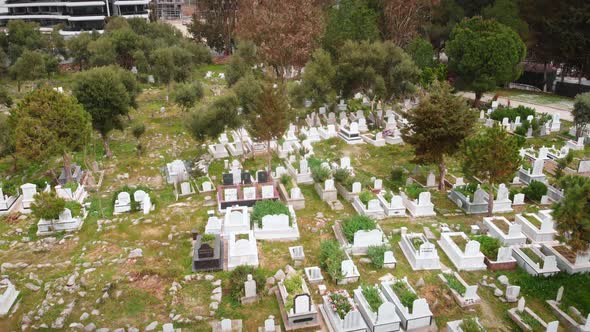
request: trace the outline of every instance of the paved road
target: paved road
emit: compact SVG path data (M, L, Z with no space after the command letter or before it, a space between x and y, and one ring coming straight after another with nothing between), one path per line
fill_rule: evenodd
M571 109L567 108L559 108L551 106L530 103L517 101L510 99L510 106L520 106L520 105L528 107L535 109L538 113L559 114L560 119L568 121L573 121L573 117L571 114ZM474 93L468 92L461 92L460 95L470 99L474 99L475 97ZM507 105L509 98L503 97L499 97L498 100L501 105ZM486 94L482 97L482 101L489 101L493 98L493 94Z

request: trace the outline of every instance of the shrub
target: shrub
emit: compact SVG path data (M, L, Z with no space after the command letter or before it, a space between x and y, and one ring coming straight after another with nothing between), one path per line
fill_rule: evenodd
M302 289L303 281L302 277L298 274L295 275L288 278L284 279L283 284L288 294L287 299L285 303L285 308L288 312L293 308L293 300L296 295L301 294L303 289Z
M373 312L378 312L379 307L381 306L383 302L379 294L379 291L377 287L373 286L369 286L363 285L362 288L362 293L370 307Z
M410 312L412 311L414 301L418 299L417 295L409 289L406 283L402 281L399 281L391 285L391 287L398 297L403 306L407 307Z
M413 183L405 187L405 192L410 199L416 199L418 198L420 193L425 191L427 190L420 185L416 183Z
M395 167L391 170L390 177L391 182L396 183L403 183L404 177L404 172L403 168L399 167Z
M384 253L388 250L386 246L382 245L380 246L369 246L367 251L367 255L371 260L372 263L374 267L378 268L382 268L384 264Z
M356 215L346 219L341 223L342 230L348 242L352 243L354 239L354 233L360 230L372 230L376 228L376 222L369 217L361 215Z
M527 187L522 190L522 191L525 195L527 197L532 200L536 201L540 201L542 196L546 194L548 189L547 190L547 186L543 183L539 181L532 181Z
M345 260L345 256L338 243L336 240L325 240L320 243L320 252L319 257L320 265L322 269L326 270L333 280L336 281L340 280L341 276L341 262Z
M215 240L215 235L211 234L202 234L201 237L201 242L204 243L209 243Z
M320 166L312 167L311 169L312 177L316 183L322 183L330 177L331 173L332 172L328 169L319 165Z
M342 184L346 183L350 176L350 170L340 168L336 170L333 175L335 181Z
M283 203L279 201L271 200L263 200L256 202L253 208L253 211L251 215L251 224L257 223L258 227L262 227L262 218L267 215L277 215L284 214L289 216L289 226L292 222L288 207Z
M265 284L265 277L262 271L251 266L245 265L240 265L231 271L229 280L230 284L230 294L231 298L239 303L241 297L245 296L244 289L244 282L247 281L247 277L250 273L256 282L257 294L263 291Z
M282 174L280 178L280 182L285 186L289 186L288 185L291 181L291 176L290 176L287 174Z
M450 274L444 274L444 276L448 283L448 285L451 289L455 290L458 294L462 295L465 293L466 289L460 281L456 278L454 274L448 273Z
M348 312L352 311L352 306L349 301L347 296L344 295L339 293L333 293L329 295L329 299L334 309L341 319L345 319L344 318Z
M520 106L513 108L501 107L496 110L490 114L490 118L497 121L502 121L506 117L511 121L515 121L516 117L520 115L521 122L524 122L529 115L535 115L535 110L524 106Z
M82 214L82 207L79 202L73 201L66 201L65 204L64 208L68 208L71 212L71 215L74 217L81 216Z
M365 205L367 205L370 200L375 198L375 195L370 191L364 190L366 191L362 191L358 196L360 201Z
M59 215L64 209L66 203L64 199L57 197L56 192L50 191L52 192L42 192L35 195L35 200L31 206L32 213L36 218L41 219L50 220L57 219Z
M481 326L477 324L477 322L475 318L471 317L472 318L467 318L463 319L463 320L459 326L463 332L485 332L485 330Z
M480 243L480 249L483 254L491 260L497 260L498 249L502 246L498 239L483 235L472 238Z
M386 202L390 202L393 197L393 195L392 191L385 191L385 194L384 192L383 197Z

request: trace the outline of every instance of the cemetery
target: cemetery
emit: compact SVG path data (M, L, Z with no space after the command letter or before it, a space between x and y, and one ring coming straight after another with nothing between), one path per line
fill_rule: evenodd
M97 34L72 32L72 22L53 30L41 19L13 21L11 9L0 24L0 148L0 331L184 332L189 331L457 331L590 331L590 242L584 223L590 215L584 205L590 186L590 105L587 72L579 60L587 48L578 31L586 20L586 9L573 0L538 8L526 1L490 0L485 5L456 0L424 3L385 1L266 1L242 0L228 13L207 2L185 3L184 22L121 17L117 5ZM489 34L503 47L487 47ZM580 47L564 50L565 41ZM551 31L538 31L550 21ZM541 35L544 43L532 43Z

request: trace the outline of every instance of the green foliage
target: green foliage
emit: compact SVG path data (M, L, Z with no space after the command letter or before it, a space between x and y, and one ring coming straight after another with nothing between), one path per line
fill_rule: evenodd
M569 175L561 178L559 184L565 191L565 196L563 200L555 204L552 215L556 223L556 229L560 235L573 251L581 251L589 249L590 243L590 209L588 204L581 204L581 202L588 202L590 199L590 179L583 177Z
M292 179L290 175L286 174L282 174L280 178L280 182L285 186L287 186L291 183L291 179Z
M8 90L5 86L1 85L0 86L0 105L3 105L8 108L12 107L13 103L13 101Z
M518 169L521 163L521 159L518 148L518 142L516 138L505 131L502 127L496 125L490 128L486 128L464 141L462 167L465 175L479 178L489 185L497 184L510 181ZM493 206L488 206L488 214L491 215ZM493 202L493 197L488 198Z
M573 161L574 156L571 150L569 150L566 156L557 160L557 167L555 170L554 174L555 178L559 180L563 175L563 171L568 165L570 163Z
M445 168L444 158L455 154L460 148L460 144L472 131L477 117L476 113L469 108L461 97L454 95L449 84L445 82L434 82L430 88L430 94L420 100L419 105L406 113L405 117L408 121L408 125L402 128L402 136L405 142L412 145L415 151L415 161L419 163L435 163L440 169ZM439 182L445 183L442 177Z
M579 138L582 134L582 130L586 125L590 124L590 93L584 93L582 94L578 94L575 99L574 106L572 113L574 120L574 125L576 128L576 134Z
M371 191L365 190L358 195L360 201L365 205L367 205L369 201L375 198L375 196Z
M473 193L474 194L478 187L477 183L473 182L462 186L456 186L452 189L461 193L466 197L472 197Z
M360 230L364 230L368 231L376 228L376 221L367 216L361 215L356 215L351 217L344 219L341 224L342 230L344 235L349 243L353 243L355 231L356 232Z
M346 182L349 178L351 174L350 169L340 168L333 172L333 174L334 180L339 183L346 183Z
M465 293L466 289L464 285L456 278L454 274L450 273L446 274L444 274L444 276L447 281L449 287L454 290L459 294L462 295Z
M393 195L392 191L388 190L390 191L385 191L385 193L383 195L384 200L388 202L390 202L393 197Z
M533 331L540 331L544 329L544 328L539 321L526 311L521 311L523 312L517 312L517 313L525 324L529 326L532 330Z
M298 274L296 274L283 280L283 284L288 294L287 300L285 302L285 310L290 311L293 307L293 300L295 296L301 294L303 291L303 278Z
M68 208L71 212L71 215L74 217L82 216L82 207L79 202L73 201L66 201L65 204L64 208Z
M528 116L532 115L534 116L536 112L534 109L520 105L516 107L512 108L505 107L501 107L497 109L490 114L490 118L497 121L501 122L506 116L511 122L514 122L517 116L520 116L521 122L526 120Z
M88 47L91 42L96 39L93 34L87 32L83 32L76 36L67 40L66 44L70 54L74 61L74 63L78 65L80 70L81 70L88 66L91 57L91 53Z
M419 184L415 182L413 182L413 183L406 186L404 192L405 190L406 195L411 199L416 199L418 198L420 193L423 192L427 191L426 189Z
M57 197L56 192L42 192L35 195L35 200L31 206L31 210L33 215L37 219L51 220L58 219L60 213L64 210L66 203L64 199Z
M229 278L230 288L230 298L239 304L241 298L245 296L244 284L247 280L247 276L251 274L256 282L256 287L257 293L261 293L264 289L265 281L265 275L261 270L251 266L245 265L240 265L231 271Z
M398 281L391 285L391 289L395 292L403 306L407 307L409 312L411 312L413 308L414 301L418 299L418 296L413 292L411 290L405 282L401 281Z
M416 37L410 41L410 43L406 46L405 50L412 58L414 62L419 68L423 70L426 68L433 67L434 65L434 49L431 43L425 39L421 37Z
M464 318L460 324L459 326L463 332L485 332L486 330L480 326L477 322L476 318L470 317L472 318Z
M193 107L197 101L203 98L204 93L203 88L200 82L196 81L190 84L184 83L176 84L172 93L172 99L175 103L181 107L182 111L186 111Z
M252 68L256 63L256 47L252 41L240 41L237 46L237 51L230 59L225 72L225 79L230 87L236 83L242 78L253 73Z
M456 86L476 92L476 100L484 92L489 91L500 85L510 82L518 78L522 72L522 62L526 55L526 47L516 32L508 27L494 20L485 20L480 17L474 17L470 19L465 19L454 27L449 40L444 47L449 59L449 70L457 76Z
M201 237L201 241L204 243L210 243L216 239L216 236L212 234L202 234Z
M153 51L151 60L153 72L159 81L164 84L169 84L173 81L179 82L183 82L187 80L193 64L193 55L187 50L177 46L167 47L159 48Z
M482 9L482 16L487 19L493 19L511 28L518 33L523 40L527 39L529 30L528 25L521 17L519 14L518 2L514 0L495 0L493 4Z
M335 66L329 53L319 48L312 54L312 58L306 65L301 78L301 84L296 86L293 92L295 100L301 104L305 99L309 99L313 101L312 106L317 107L327 104L331 104L335 102L336 98L335 82L336 72Z
M379 308L383 303L383 302L380 296L380 294L379 289L375 286L371 286L363 285L362 288L362 293L370 307L373 312L377 313Z
M74 97L55 91L49 87L43 87L29 93L25 97L11 113L11 117L15 124L15 138L17 154L26 159L33 161L45 160L54 156L81 149L89 139L91 131L90 116L77 101Z
M331 172L329 168L323 167L320 165L315 165L310 167L312 168L311 169L312 177L316 183L322 183L326 180L330 178L331 174Z
M434 81L445 81L447 78L447 74L448 68L446 64L440 63L431 67L427 67L423 69L421 75L420 82L422 86L427 86L431 85Z
M242 108L242 114L249 114L255 111L257 101L260 96L262 92L262 83L259 79L258 81L253 74L248 73L237 81L233 87L233 91L234 91L238 99L239 104Z
M347 296L339 293L333 293L329 295L329 299L331 303L335 308L336 313L338 314L341 319L345 318L346 314L352 310L352 305L351 305Z
M135 123L134 123L131 129L132 135L137 139L139 139L145 132L146 128L144 124L142 123L137 122Z
M253 226L255 222L261 229L262 225L262 218L267 215L277 215L284 214L289 216L289 225L292 222L288 207L280 201L276 200L264 200L256 202L253 208L253 211L251 215L251 223Z
M150 197L152 204L156 206L156 197L150 194L152 190L147 187L143 186L139 186L131 188L127 184L121 188L113 193L111 204L114 206L120 192L127 192L130 197L130 202L131 212L138 211L140 207L140 202L136 202L133 196L133 193L138 190L142 190L147 193Z
M471 239L480 242L480 251L489 259L493 261L497 259L498 250L501 246L501 242L498 239L483 235L479 235L481 236L476 236Z
M375 268L382 268L384 264L384 254L388 249L386 246L382 245L380 246L369 246L367 251L367 255L371 260L372 263Z
M241 119L238 113L238 100L235 95L229 94L218 98L207 108L203 107L196 111L189 114L186 123L187 129L194 139L199 142L202 142L208 138L215 139L227 128L235 129L241 125Z
M402 187L405 182L405 173L403 168L398 166L394 167L393 167L390 173L390 181L397 187Z
M526 197L534 201L540 201L542 196L546 194L548 189L546 185L543 183L539 181L532 181L527 187L522 190L522 193L524 193Z
M378 16L376 12L367 5L366 1L358 0L341 0L339 5L332 8L328 14L328 22L324 37L324 47L333 54L345 41L374 41L379 39L379 31L377 23Z
M319 257L320 265L322 269L328 272L328 273L334 281L340 280L342 276L341 273L341 262L347 258L336 240L325 240L320 243L320 250Z
M47 71L44 54L38 51L33 51L25 50L12 66L9 68L9 72L13 79L17 81L18 91L20 91L22 81L35 80L44 77Z

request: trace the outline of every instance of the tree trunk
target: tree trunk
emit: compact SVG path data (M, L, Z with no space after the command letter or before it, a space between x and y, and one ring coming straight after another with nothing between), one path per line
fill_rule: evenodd
M103 143L103 148L104 146L106 158L111 158L112 156L112 152L110 148L108 135L106 134L101 134L102 139Z
M20 92L21 92L21 81L19 80L17 80L17 91Z
M477 108L479 106L481 98L482 98L483 94L482 92L475 92L475 98L472 106Z
M71 162L72 162L71 157L68 153L64 151L63 156L64 171L66 178L66 183L72 181Z
M547 85L548 74L547 70L548 66L547 62L544 62L544 66L543 81L544 82L543 87L543 91L546 92L547 92Z
M16 171L18 167L17 163L18 159L16 153L12 153L11 156L13 160L13 171Z
M488 211L487 216L490 217L492 216L493 206L494 196L494 192L493 185L491 182L489 185L490 187L488 197Z
M267 142L267 146L268 162L268 166L269 172L272 172L272 159L271 144L271 140L268 140Z
M439 190L440 192L444 192L446 188L445 184L446 170L446 166L443 158L439 163L438 165L439 169Z

